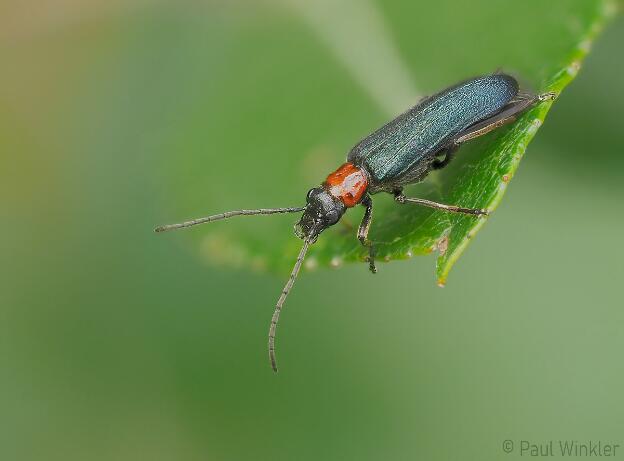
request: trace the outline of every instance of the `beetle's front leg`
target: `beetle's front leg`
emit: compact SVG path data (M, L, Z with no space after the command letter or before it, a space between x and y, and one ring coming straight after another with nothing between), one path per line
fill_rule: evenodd
M367 207L359 227L357 235L359 240L363 246L367 247L369 252L368 260L369 264L369 268L372 273L376 273L377 271L375 264L375 252L373 244L368 239L368 235L372 219L372 199L367 194L361 202L362 205Z
M466 208L454 205L449 205L418 198L411 198L407 197L400 191L395 191L394 195L397 202L401 204L412 203L432 208L438 209L449 212L457 213L480 216L481 215L488 215L489 211L486 209L480 209Z

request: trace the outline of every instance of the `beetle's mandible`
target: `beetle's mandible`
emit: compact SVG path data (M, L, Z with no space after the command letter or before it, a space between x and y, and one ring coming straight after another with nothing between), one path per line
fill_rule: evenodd
M372 195L379 192L391 193L399 204L412 203L445 211L479 216L488 214L488 210L467 208L434 202L425 199L406 197L403 193L403 186L422 181L431 171L443 168L451 161L458 148L465 142L483 135L503 125L513 122L518 116L538 102L555 98L553 93L537 95L519 91L518 82L511 76L501 72L467 80L422 100L418 104L366 137L351 149L344 164L328 176L322 184L308 191L305 207L295 207L230 211L181 223L156 227L156 232L178 229L237 216L303 212L302 216L295 226L295 233L304 243L288 280L278 299L271 321L268 340L269 355L273 370L277 371L275 352L275 333L281 310L298 274L309 246L315 242L323 230L337 223L348 208L362 204L366 209L356 237L368 250L368 262L371 272L376 273L374 245L368 238L372 217Z

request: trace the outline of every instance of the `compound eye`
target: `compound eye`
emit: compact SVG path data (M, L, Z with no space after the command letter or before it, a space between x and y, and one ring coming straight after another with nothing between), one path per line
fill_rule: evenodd
M311 197L311 196L315 189L314 188L310 189L307 193L306 197L306 201L309 201Z

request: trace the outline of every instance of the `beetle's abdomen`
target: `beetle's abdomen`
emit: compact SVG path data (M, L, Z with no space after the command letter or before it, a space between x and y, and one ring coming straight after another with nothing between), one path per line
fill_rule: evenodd
M352 207L359 203L367 188L368 182L366 175L360 168L350 163L345 163L327 177L323 186L332 196L339 199L347 207Z
M429 158L443 147L452 138L474 124L498 113L518 94L518 84L513 77L503 74L496 74L468 80L428 98L384 126L357 144L350 152L347 159L357 165L364 166L374 182L380 183L398 178L420 160Z

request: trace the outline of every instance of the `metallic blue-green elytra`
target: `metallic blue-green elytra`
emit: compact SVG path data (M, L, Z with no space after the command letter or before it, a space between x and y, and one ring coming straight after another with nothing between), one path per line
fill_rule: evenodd
M518 95L519 88L516 80L507 74L493 74L468 80L446 89L435 95L425 99L395 119L365 138L352 148L347 157L348 161L366 168L373 182L380 185L395 181L407 172L412 172L415 165L438 152L449 141L472 125L498 113Z

